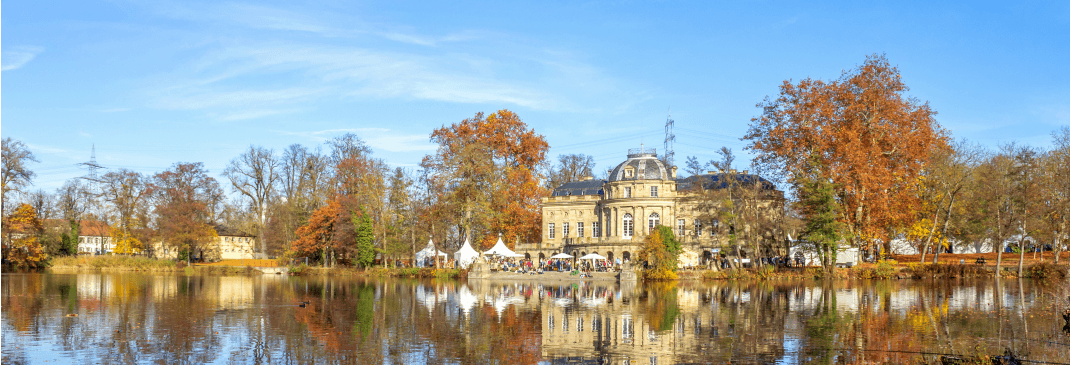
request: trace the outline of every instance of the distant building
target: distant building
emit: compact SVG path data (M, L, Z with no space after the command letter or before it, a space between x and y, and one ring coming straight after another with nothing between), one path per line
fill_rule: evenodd
M213 225L218 237L203 245L193 254L193 258L208 261L251 259L255 258L256 238L252 235L233 228L217 224ZM154 255L158 258L177 259L179 251L159 241L154 244Z
M563 251L577 257L593 252L611 259L631 260L641 248L646 237L656 225L670 226L685 249L700 255L703 263L728 244L727 233L716 219L703 218L704 214L697 209L699 187L716 188L724 184L725 172L715 172L678 179L676 166L667 166L658 158L655 149L634 149L629 151L626 160L610 170L607 180L598 180L588 177L580 181L568 182L554 189L551 196L542 199L542 241L534 244L518 244L516 251L529 257L543 259ZM783 214L783 192L778 190L767 180L744 171L736 175L744 184L762 184L768 214ZM769 232L768 236L776 236L778 232Z
M108 254L114 252L115 246L110 234L111 227L106 222L83 220L78 222L79 226L78 251L79 254Z

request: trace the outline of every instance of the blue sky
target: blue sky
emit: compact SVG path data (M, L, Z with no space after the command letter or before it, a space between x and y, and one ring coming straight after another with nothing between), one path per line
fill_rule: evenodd
M214 175L252 143L279 150L292 143L314 146L349 131L369 142L376 155L393 165L414 167L435 148L427 139L432 130L482 112L511 109L551 143L550 157L568 153L593 154L599 171L613 167L640 142L662 150L664 120L670 107L675 124L677 165L689 154L708 161L722 145L746 156L740 140L760 100L775 93L782 80L808 78L831 79L863 62L867 54L883 53L900 71L912 97L930 102L940 123L955 136L993 147L1010 140L1048 148L1051 131L1070 122L1070 2L848 2L813 4L806 2L427 2L241 2L5 1L2 8L2 92L0 96L0 135L24 141L38 157L36 187L52 191L67 179L85 174L75 163L87 161L94 143L98 162L110 168L128 168L147 173L162 171L176 162L203 162Z

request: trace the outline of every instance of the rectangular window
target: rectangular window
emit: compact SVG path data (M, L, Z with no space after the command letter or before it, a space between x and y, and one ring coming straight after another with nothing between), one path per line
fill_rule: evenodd
M631 187L625 187L624 196L624 198L630 198L631 196Z
M578 222L577 225L577 237L584 237L584 223L582 222Z
M653 197L658 197L658 187L656 186L651 186L650 189L650 196Z
M719 221L715 219L711 221L711 227L710 232L711 236L716 236L717 232L719 228Z
M563 237L568 237L570 232L570 225L568 222L564 222L566 223L563 223Z
M550 239L554 239L555 237L555 223L549 223L548 226L548 238Z
M634 232L633 222L631 219L627 219L623 221L623 237L628 238L632 237Z
M592 222L592 237L600 237L600 222Z
M677 222L677 236L680 237L684 236L685 230L685 219L678 219Z
M702 225L700 220L696 219L695 221L694 219L694 232L696 236L701 236L702 234Z

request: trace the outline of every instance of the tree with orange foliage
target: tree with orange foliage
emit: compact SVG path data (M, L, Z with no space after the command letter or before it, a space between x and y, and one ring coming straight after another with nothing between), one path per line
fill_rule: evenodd
M43 229L42 223L33 207L24 203L19 205L11 215L4 217L2 225L4 234L3 257L17 267L24 269L35 269L47 266L49 257L42 246L39 239Z
M211 203L214 196L222 195L222 191L215 179L207 175L202 163L177 163L170 169L155 175L151 187L155 211L155 227L159 238L167 245L179 252L179 258L188 260L193 256L203 257L204 245L217 239L218 235L212 225Z
M437 129L431 133L431 141L438 144L437 153L425 157L421 165L427 172L426 182L435 202L433 209L456 225L460 236L468 236L488 248L501 232L509 241L520 240L529 242L539 239L541 224L539 209L540 199L548 193L547 189L539 183L543 178L549 146L544 137L535 133L515 113L503 109L487 116L481 113L450 126ZM458 214L460 218L449 218Z
M836 198L841 208L840 220L845 226L849 242L865 249L888 239L886 227L897 226L910 219L918 201L910 188L936 148L946 148L948 143L945 131L933 118L936 113L928 104L903 94L909 89L901 80L898 69L891 66L883 55L871 55L860 67L843 73L838 80L827 82L807 78L796 84L786 80L781 86L779 96L774 99L767 98L756 106L762 109L762 114L751 119L751 125L744 139L751 141L747 149L757 154L753 164L759 169L791 182L795 193L801 193L799 182L824 179L836 187Z
M308 256L316 254L320 254L323 265L326 267L328 250L333 246L335 226L339 223L339 216L342 209L340 204L337 199L332 199L326 205L315 210L309 218L307 223L296 230L297 239L292 242L290 250L292 254L304 256Z

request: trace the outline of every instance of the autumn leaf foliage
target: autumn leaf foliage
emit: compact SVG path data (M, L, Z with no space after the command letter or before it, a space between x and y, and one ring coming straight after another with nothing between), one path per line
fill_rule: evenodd
M436 204L433 208L439 217L460 216L452 221L476 242L482 242L482 247L489 247L497 238L497 233L502 233L510 246L516 238L530 243L539 239L541 226L540 203L547 190L541 183L549 146L544 137L529 129L516 113L506 110L500 110L487 116L481 113L455 124L437 129L431 134L431 141L439 145L436 153L425 157L420 166L426 169Z
M3 219L4 248L3 257L19 268L28 269L35 269L47 266L49 257L40 241L40 236L43 230L43 225L32 205L23 203L18 206L13 213Z
M883 55L872 55L858 68L844 72L839 79L829 82L807 78L796 83L785 81L780 88L780 94L774 99L767 98L756 106L762 109L761 115L751 119L751 125L744 139L751 141L747 149L757 154L753 163L763 170L790 181L796 194L803 193L801 182L823 180L836 186L836 198L841 208L840 219L853 243L866 245L887 237L886 227L899 225L910 219L917 201L910 188L936 148L946 148L948 143L946 133L934 119L936 112L928 105L904 94L909 88L902 82L898 69L891 66Z
M678 278L675 272L679 254L682 250L680 244L677 240L671 228L663 225L658 225L646 238L638 255L639 259L647 261L648 265L648 269L644 272L644 278L648 280L673 280Z

